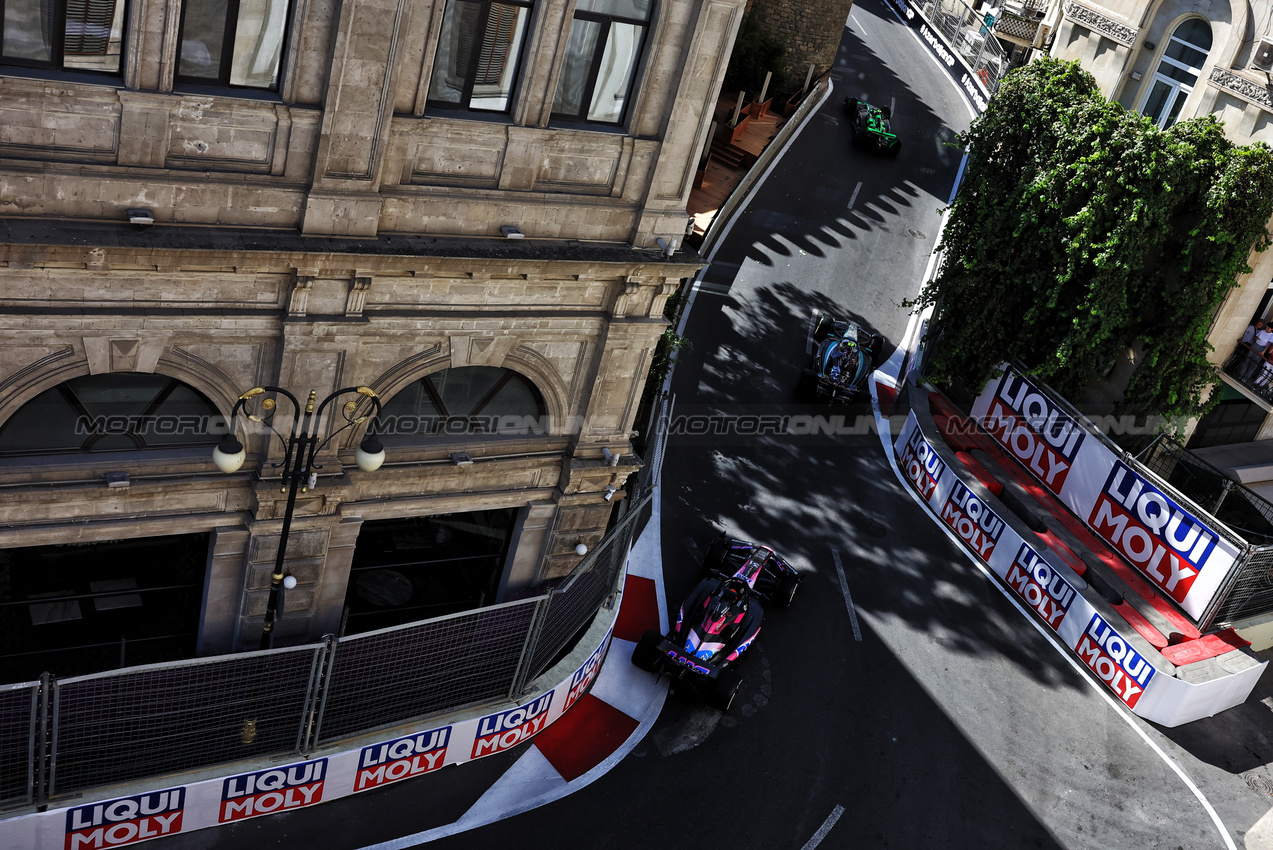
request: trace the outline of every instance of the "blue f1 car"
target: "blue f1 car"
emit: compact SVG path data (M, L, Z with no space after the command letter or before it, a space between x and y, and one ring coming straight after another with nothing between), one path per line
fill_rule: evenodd
M879 337L850 321L837 321L824 314L818 317L814 327L813 340L816 348L810 368L804 369L796 388L796 396L803 399L834 402L855 400L867 392L867 381L874 367L873 359L879 346Z
M708 574L682 603L675 626L666 637L655 630L646 631L633 651L632 662L642 669L691 684L721 710L728 710L743 681L736 669L737 662L757 638L764 617L762 601L785 607L790 604L802 578L798 571L768 547L720 536L709 547L705 564Z

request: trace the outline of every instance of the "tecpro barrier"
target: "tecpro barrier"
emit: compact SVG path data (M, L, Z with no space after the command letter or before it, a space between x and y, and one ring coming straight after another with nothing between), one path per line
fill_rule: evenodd
M1209 681L1186 681L1178 677L1178 670L1136 633L1123 631L1122 622L1104 602L1085 596L1086 583L1067 566L1014 527L1014 519L990 496L981 496L954 470L962 466L940 440L936 428L927 434L912 409L894 444L894 453L903 477L927 506L952 531L968 552L982 561L1068 647L1123 704L1142 717L1169 727L1206 717L1244 702L1267 665L1239 653L1227 663L1211 667ZM1059 458L1037 457L1040 469L1057 471L1052 481L1060 490L1088 479L1084 472L1066 474L1062 485L1060 466L1071 449L1067 432L1058 425L1049 444Z
M517 704L451 722L400 730L352 748L319 754L312 758L185 784L167 784L136 793L106 798L0 822L0 846L38 850L94 850L124 846L152 839L307 807L498 753L519 746L558 720L592 687L609 648L617 605L605 624L594 624L593 635L605 629L587 657L545 690L538 690Z
M1059 498L1078 518L1205 630L1219 594L1244 554L1245 544L1238 536L1210 518L1167 485L1091 432L1043 387L1010 367L1000 377L991 381L974 402L971 415L1047 489Z

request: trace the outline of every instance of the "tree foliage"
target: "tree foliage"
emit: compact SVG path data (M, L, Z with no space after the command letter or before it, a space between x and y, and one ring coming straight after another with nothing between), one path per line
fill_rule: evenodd
M783 62L787 49L786 40L765 27L751 13L744 17L737 35L724 80L724 90L729 91L745 91L753 100L758 97L767 72L772 72L768 94L786 91L786 79Z
M1009 74L986 110L959 139L969 153L963 185L951 208L941 244L944 259L938 277L926 285L915 304L934 306L928 374L938 379L958 377L971 386L982 387L1002 361L1020 361L1066 396L1076 399L1105 366L1138 340L1144 350L1123 398L1127 412L1175 417L1201 415L1216 377L1206 338L1215 311L1243 272L1251 249L1264 250L1271 241L1265 227L1273 211L1273 150L1261 143L1235 147L1213 115L1181 122L1162 132L1147 119L1103 98L1093 77L1075 63L1043 58Z

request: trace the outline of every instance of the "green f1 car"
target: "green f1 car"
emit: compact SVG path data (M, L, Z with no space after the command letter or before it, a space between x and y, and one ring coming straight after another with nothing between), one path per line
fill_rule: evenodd
M855 98L846 97L843 104L845 112L849 117L853 138L853 147L865 147L894 157L900 152L901 141L891 130L891 110L887 107L877 107Z

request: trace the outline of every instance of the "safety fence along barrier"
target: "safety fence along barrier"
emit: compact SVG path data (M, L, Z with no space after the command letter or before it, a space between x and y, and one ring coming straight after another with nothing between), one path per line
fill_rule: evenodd
M377 631L302 646L131 668L83 676L0 687L0 806L41 805L100 787L232 763L309 754L342 739L469 708L520 700L535 686L535 680L569 652L600 610L613 608L633 533L648 501L648 495L636 502L570 574L542 595Z

